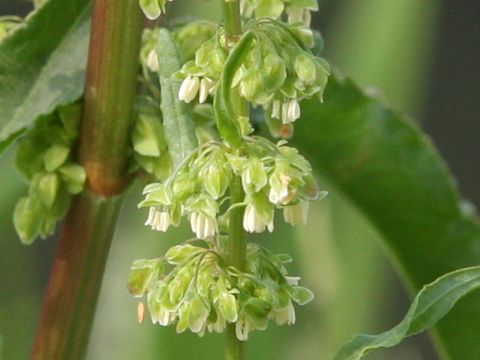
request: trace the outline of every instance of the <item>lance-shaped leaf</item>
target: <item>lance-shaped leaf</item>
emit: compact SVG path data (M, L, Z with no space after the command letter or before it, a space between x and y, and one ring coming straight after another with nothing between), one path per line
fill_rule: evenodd
M80 97L83 91L89 35L90 0L50 0L36 11L8 37L0 43L0 152L5 149L8 144L25 129L32 125L39 116L50 113L58 106L69 103Z
M161 107L163 118L163 125L165 129L166 140L168 144L170 153L174 161L174 167L178 166L185 157L198 146L194 127L192 109L189 105L179 100L178 95L180 87L180 83L172 78L172 75L181 68L181 64L177 48L172 35L168 30L163 28L158 31L158 41L156 50L160 66L159 69L159 76L162 94Z
M367 95L351 82L332 76L327 87L323 105L317 100L306 101L302 105L303 116L295 124L296 133L294 139L302 139L296 146L311 162L316 171L322 174L333 186L327 190L344 194L379 232L412 291L416 293L426 284L451 271L480 264L480 227L469 213L465 212L451 176L434 147L413 122L393 111L376 99ZM437 339L441 345L441 350L453 360L476 360L480 351L478 336L480 329L480 294L472 293L464 298L436 327Z
M335 358L335 360L356 360L360 359L369 352L376 349L391 347L400 343L404 338L421 332L436 324L463 296L480 287L480 266L457 270L443 276L423 288L416 297L410 309L403 320L396 326L390 330L378 335L357 335L342 348Z

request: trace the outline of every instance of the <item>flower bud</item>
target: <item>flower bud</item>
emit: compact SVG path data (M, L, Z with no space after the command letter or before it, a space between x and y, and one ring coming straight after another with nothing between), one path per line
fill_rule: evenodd
M286 222L292 225L306 225L307 221L308 210L309 206L307 201L303 201L295 205L291 205L284 207L283 211L285 222Z
M237 321L238 317L238 308L236 300L234 295L229 292L226 288L218 286L218 292L216 300L216 307L223 318L229 323Z
M159 62L158 57L155 50L151 50L148 55L146 64L150 71L155 72L157 72L159 69Z
M49 172L53 172L63 164L64 164L68 157L70 153L70 148L65 145L59 144L52 145L45 153L44 158L45 170Z
M37 173L32 180L30 188L30 195L37 196L44 206L48 209L52 207L56 200L60 185L60 181L59 176L55 173Z
M299 54L295 60L294 68L297 75L300 80L308 84L312 83L316 80L317 74L316 76L316 71L317 65L311 58L305 54Z
M13 216L14 225L17 233L24 244L30 244L39 233L42 226L44 210L37 199L29 197L23 197L16 204Z
M213 161L202 170L199 174L204 187L207 192L211 195L213 199L218 199L224 195L230 183L231 177L231 173L227 167L224 159L218 159Z
M252 233L254 232L259 233L264 231L267 227L270 233L273 231L274 223L273 225L274 210L272 205L268 201L267 197L262 193L257 193L250 196L248 196L246 200L247 204L245 210L243 220L243 226L246 231Z
M205 239L213 237L216 233L217 224L215 219L207 216L200 212L192 212L191 217L191 227L192 231L196 234L197 238L201 239Z
M263 165L261 161L257 157L253 157L248 159L245 165L241 175L242 183L245 193L250 194L258 192L268 183L267 174Z
M280 309L274 308L272 311L272 316L275 321L277 325L283 325L285 324L290 325L294 324L296 319L294 306L293 305L291 301L289 301L286 307Z
M200 85L200 81L198 77L188 75L187 77L182 83L179 90L179 95L178 93L179 100L189 103L196 97L199 90Z
M164 210L160 210L160 208L154 206L150 207L148 217L144 225L146 226L150 226L153 230L157 231L166 232L171 224L171 220L169 212Z

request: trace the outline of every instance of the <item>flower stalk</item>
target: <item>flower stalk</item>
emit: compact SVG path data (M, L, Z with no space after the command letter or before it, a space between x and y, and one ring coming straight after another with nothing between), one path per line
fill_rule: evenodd
M226 258L229 265L234 266L242 271L244 267L247 245L245 232L243 228L243 208L236 208L231 210L229 221L229 235L226 250ZM242 32L240 5L239 1L228 1L222 0L222 6L225 30L227 41L238 39ZM244 356L244 344L236 337L236 324L228 324L226 333L227 339L226 343L225 356L225 360L241 360ZM232 205L243 201L245 195L242 187L241 178L237 177L232 181L230 188L231 203ZM248 114L248 107L243 99L241 99L237 90L232 96L232 102L238 104L243 116Z

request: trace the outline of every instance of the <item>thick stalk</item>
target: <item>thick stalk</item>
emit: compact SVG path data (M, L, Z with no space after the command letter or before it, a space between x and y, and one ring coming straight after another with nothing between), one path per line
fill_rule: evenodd
M85 94L85 103L80 146L80 159L87 172L88 186L93 192L103 196L117 195L123 191L129 180L126 172L130 142L130 131L133 121L133 104L135 100L143 17L137 0L96 0L93 15Z
M245 233L243 229L243 208L236 208L231 211L229 221L230 232L226 249L227 260L229 264L236 267L242 271L245 261L247 243ZM222 4L224 23L226 36L231 42L235 42L242 35L242 27L239 1L229 1L221 0ZM229 324L227 328L227 336L225 356L225 360L241 360L244 356L244 347L242 342L237 339L235 331L235 324ZM242 202L245 199L240 177L236 177L230 186L231 204ZM232 99L245 116L248 112L248 108L237 92L233 94Z
M96 0L94 5L85 93L85 100L80 142L80 162L87 172L89 190L74 199L66 219L53 267L46 295L41 319L31 359L36 360L81 360L85 355L101 282L121 202L121 197L105 198L122 192L128 182L126 170L129 142L129 131L132 123L143 18L137 0Z
M82 360L85 354L99 290L111 241L113 235L121 201L119 197L108 199L101 198L91 192L87 191L74 200L68 214L53 266L52 273L45 299L41 321L31 359L36 360Z

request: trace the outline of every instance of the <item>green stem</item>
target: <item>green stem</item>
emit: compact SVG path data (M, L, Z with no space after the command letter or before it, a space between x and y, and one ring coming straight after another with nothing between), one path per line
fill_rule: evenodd
M243 215L244 211L243 207L239 207L231 209L229 219L229 236L226 248L227 261L229 265L233 266L243 271L246 254L246 236L243 226ZM230 186L231 205L243 202L244 200L244 193L240 177L235 177Z
M230 231L228 241L226 245L226 255L228 264L242 270L245 264L246 251L247 247L246 236L243 226L243 208L235 208L230 211L229 225ZM229 40L236 42L242 33L242 29L239 0L226 2L222 0L224 23L226 35ZM227 328L227 336L225 356L225 360L241 360L244 356L244 347L242 342L237 339L235 329L235 324L229 324ZM239 203L244 201L244 193L240 177L236 177L230 186L231 204ZM248 114L248 107L244 100L240 98L238 91L232 93L232 103L236 104L241 113L244 115Z
M235 324L228 324L227 329L227 338L226 345L225 360L238 360L244 358L244 349L243 342L239 341L236 336L235 328Z
M229 220L229 237L226 246L226 257L228 264L235 267L240 270L244 270L247 246L246 235L243 226L243 207L239 207L231 209ZM239 360L243 358L243 343L237 339L235 329L235 324L229 324L227 328L227 338L225 356L225 360ZM244 201L244 193L240 177L235 177L230 187L231 203L233 205Z
M126 173L128 160L130 129L132 125L143 21L143 17L137 0L96 0L94 5L85 93L85 101L79 150L80 163L86 169L89 189L74 199L66 219L53 267L46 295L41 319L31 358L33 360L81 360L85 355L101 282L121 203L121 197L117 196L108 199L104 197L120 194L129 182Z
M242 28L240 12L240 3L238 0L230 1L221 0L226 35L230 37L238 37L242 32Z

